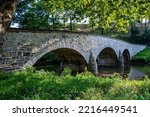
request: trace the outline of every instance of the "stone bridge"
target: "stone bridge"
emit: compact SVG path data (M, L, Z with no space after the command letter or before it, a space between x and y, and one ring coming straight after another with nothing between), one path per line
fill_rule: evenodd
M21 69L25 67L26 66L31 66L35 64L41 57L50 52L53 52L57 54L63 59L61 60L66 60L70 62L79 62L79 64L82 64L89 65L90 70L95 73L96 73L97 68L97 64L107 66L117 66L115 65L123 66L128 63L133 56L138 52L144 49L146 46L132 44L119 40L106 37L92 34L84 33L79 33L63 31L55 31L29 30L11 29L7 29L4 33L0 33L0 69L3 70L12 70Z
M56 53L60 57L63 62L67 61L69 63L78 63L79 67L82 64L87 65L92 72L96 73L97 69L97 65L108 66L123 66L129 63L130 59L138 52L144 49L147 46L136 45L130 44L119 40L101 36L91 34L83 33L74 33L62 31L48 31L36 30L38 31L31 30L27 30L11 29L5 30L9 25L16 7L17 0L1 0L0 3L0 70L12 70L21 69L27 66L31 66L35 64L41 57L50 52Z

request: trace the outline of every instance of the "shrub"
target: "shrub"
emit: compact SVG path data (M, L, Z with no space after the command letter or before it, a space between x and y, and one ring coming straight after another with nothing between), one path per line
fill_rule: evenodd
M115 74L110 77L104 78L94 76L93 74L87 71L84 72L75 76L71 76L70 73L71 72L68 68L64 70L63 74L59 76L52 72L48 72L44 71L43 70L39 71L34 70L34 68L28 68L25 70L7 74L5 73L0 73L1 77L0 84L0 99L37 99L42 100L40 99L50 100L59 99L64 100L73 99L71 100L78 99L87 99L91 100L96 99L150 99L150 81L147 77L145 80L139 81L121 80L119 76Z
M145 64L146 63L150 63L150 48L148 47L146 48L140 52L135 55L132 60L133 63L141 63Z
M145 44L150 44L150 29L149 28L145 28L143 35L142 33L142 38L143 42L147 43Z
M135 35L140 34L140 31L138 27L134 25L135 26L131 26L131 35Z

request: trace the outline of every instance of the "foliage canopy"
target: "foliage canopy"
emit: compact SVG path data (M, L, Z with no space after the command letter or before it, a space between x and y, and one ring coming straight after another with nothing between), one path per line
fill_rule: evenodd
M102 33L110 29L115 28L119 31L126 31L127 27L129 26L131 22L135 21L137 19L141 19L145 17L148 18L150 17L150 4L149 0L22 0L18 2L18 6L15 14L14 21L20 24L20 27L39 28L49 29L49 28L53 29L62 28L66 29L66 23L70 22L70 28L72 31L72 23L75 22L82 22L80 21L86 18L89 19L89 23L92 29L98 28L101 29Z

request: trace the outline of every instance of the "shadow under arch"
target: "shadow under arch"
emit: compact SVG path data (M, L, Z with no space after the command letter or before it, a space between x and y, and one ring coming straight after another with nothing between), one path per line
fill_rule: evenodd
M114 49L110 48L111 47L107 47L103 49L99 54L96 60L98 65L101 66L108 66L113 67L118 65L118 60L117 55Z
M43 69L44 66L46 70L54 71L60 73L62 72L65 67L69 67L72 70L73 74L78 72L82 72L83 71L86 66L87 68L87 63L83 56L77 51L73 49L69 48L60 48L53 50L45 54L45 55L38 59L34 65L34 67L38 67L37 68L43 65L43 67L40 67ZM49 69L48 67L49 65Z
M127 66L130 64L130 54L128 50L126 48L123 52L123 55L122 53L124 60L124 65Z

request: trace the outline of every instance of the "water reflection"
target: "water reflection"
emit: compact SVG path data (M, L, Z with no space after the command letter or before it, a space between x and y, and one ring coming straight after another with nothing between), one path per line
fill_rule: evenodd
M98 76L107 76L111 75L115 73L119 73L122 76L129 76L129 79L141 79L146 75L150 76L150 66L146 65L147 66L140 66L130 65L132 66L123 67L125 68L115 67L106 67L98 66ZM33 66L36 67L38 69L43 69L49 71L53 71L59 74L61 74L61 72L62 72L64 68L68 66L71 70L72 68L72 75L75 75L78 71L78 73L82 72L85 66L82 67L78 65L73 64L73 65L68 64L67 66L67 64L63 66L63 67L62 69L61 64L62 63L58 64L54 63L56 64L49 64L42 66Z
M43 65L35 64L34 67L38 70L43 69L47 71L52 71L60 75L63 71L65 67L66 68L70 68L72 72L71 74L74 75L76 75L76 73L80 73L84 71L84 69L86 66L87 65L77 64L65 63L59 62L57 63L52 63L45 65L47 64Z
M110 75L114 73L118 73L122 76L124 76L128 75L129 77L129 79L141 79L146 75L150 75L150 66L134 66L132 65L124 68L114 67L106 67L98 66L99 70L99 75L101 76L105 76Z
M145 77L143 76L147 74L137 69L136 66L130 66L129 77L131 79L138 79L143 77Z

